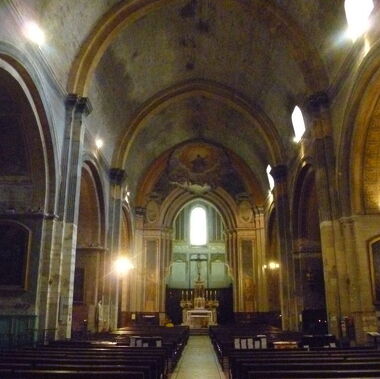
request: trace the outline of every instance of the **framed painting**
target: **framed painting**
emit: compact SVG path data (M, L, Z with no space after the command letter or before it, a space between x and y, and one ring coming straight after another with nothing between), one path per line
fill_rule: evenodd
M369 244L369 256L371 275L372 288L373 302L376 304L380 304L380 239L379 239Z

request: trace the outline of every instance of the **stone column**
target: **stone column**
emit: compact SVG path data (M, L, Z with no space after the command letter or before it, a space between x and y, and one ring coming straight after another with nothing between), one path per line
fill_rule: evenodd
M130 282L131 284L130 309L132 313L139 312L143 311L144 301L144 289L142 276L144 267L143 266L144 244L143 233L145 212L145 208L141 207L135 207L135 224L134 247L135 269L130 272L131 281Z
M257 299L257 310L261 312L268 310L267 294L266 289L265 277L263 267L266 263L266 255L265 257L266 249L265 229L264 210L262 207L256 207L254 216L255 220L255 252L254 261L256 269L256 281L257 291L256 295Z
M298 330L298 325L295 295L294 262L292 251L292 246L290 230L291 221L290 216L289 202L287 190L287 167L284 165L279 165L272 168L270 173L274 179L275 183L274 194L274 199L276 210L276 215L278 227L280 256L280 291L282 322L282 326L284 330Z
M161 232L161 237L160 260L160 278L159 278L161 286L159 302L159 309L160 313L164 313L165 311L166 286L166 281L170 264L171 245L172 237L173 239L172 233L172 229L167 228L163 228Z
M227 255L227 262L229 266L230 273L232 277L233 289L233 308L234 312L239 312L239 304L241 303L239 300L239 276L237 263L238 261L237 257L238 257L237 235L236 230L226 230L225 233L226 237Z
M58 211L59 219L57 225L50 269L50 285L48 299L48 313L47 328L56 329L55 337L59 339L70 338L71 332L73 289L78 214L82 161L81 163L84 131L81 117L90 113L91 107L87 98L83 98L73 94L67 95L66 104L65 131L61 167L61 187L59 196Z
M105 284L107 290L106 290L104 295L106 304L108 304L108 329L116 329L117 327L119 304L120 288L123 279L117 276L113 269L113 263L117 258L119 254L120 244L120 229L122 213L122 207L123 183L126 177L126 174L124 170L117 168L111 168L109 174L111 187L109 209L109 229L107 235L107 245L109 248L105 263L107 272L113 273L107 276L107 280Z
M309 98L309 113L311 117L316 178L316 186L318 195L321 236L322 255L324 270L325 287L329 332L341 338L340 321L344 313L349 312L349 305L347 289L347 257L345 256L341 232L338 218L340 213L338 197L336 193L337 184L335 180L335 162L333 142L331 131L331 125L329 117L329 102L326 93L317 93Z

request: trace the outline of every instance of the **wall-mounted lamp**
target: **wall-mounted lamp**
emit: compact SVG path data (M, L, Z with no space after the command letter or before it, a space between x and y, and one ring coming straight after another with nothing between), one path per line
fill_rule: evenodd
M95 144L97 149L101 149L103 147L104 143L102 139L98 138L95 140Z
M24 23L24 26L23 31L25 36L31 41L39 46L42 46L45 42L45 35L42 29L35 22L31 21Z
M274 270L279 269L280 265L279 263L272 261L271 261L267 264L263 265L264 270L265 269Z

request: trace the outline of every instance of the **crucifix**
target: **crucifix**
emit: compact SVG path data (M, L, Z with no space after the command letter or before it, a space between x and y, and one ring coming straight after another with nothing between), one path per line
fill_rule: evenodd
M197 258L191 258L190 261L197 262L197 271L198 277L197 281L200 281L201 269L201 262L206 261L208 260L206 256L206 258L201 258L200 254L197 254Z

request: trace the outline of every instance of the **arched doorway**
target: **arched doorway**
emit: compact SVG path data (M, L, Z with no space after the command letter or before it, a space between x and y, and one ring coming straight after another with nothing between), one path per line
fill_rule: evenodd
M166 294L166 314L176 325L183 321L182 315L181 302L194 296L195 281L200 280L204 282L206 298L206 302L216 300L220 303L217 309L218 323L222 324L234 321L233 320L232 280L227 260L225 232L225 227L222 216L216 208L201 198L197 198L186 204L177 215L174 221L171 261L166 280L167 289Z

